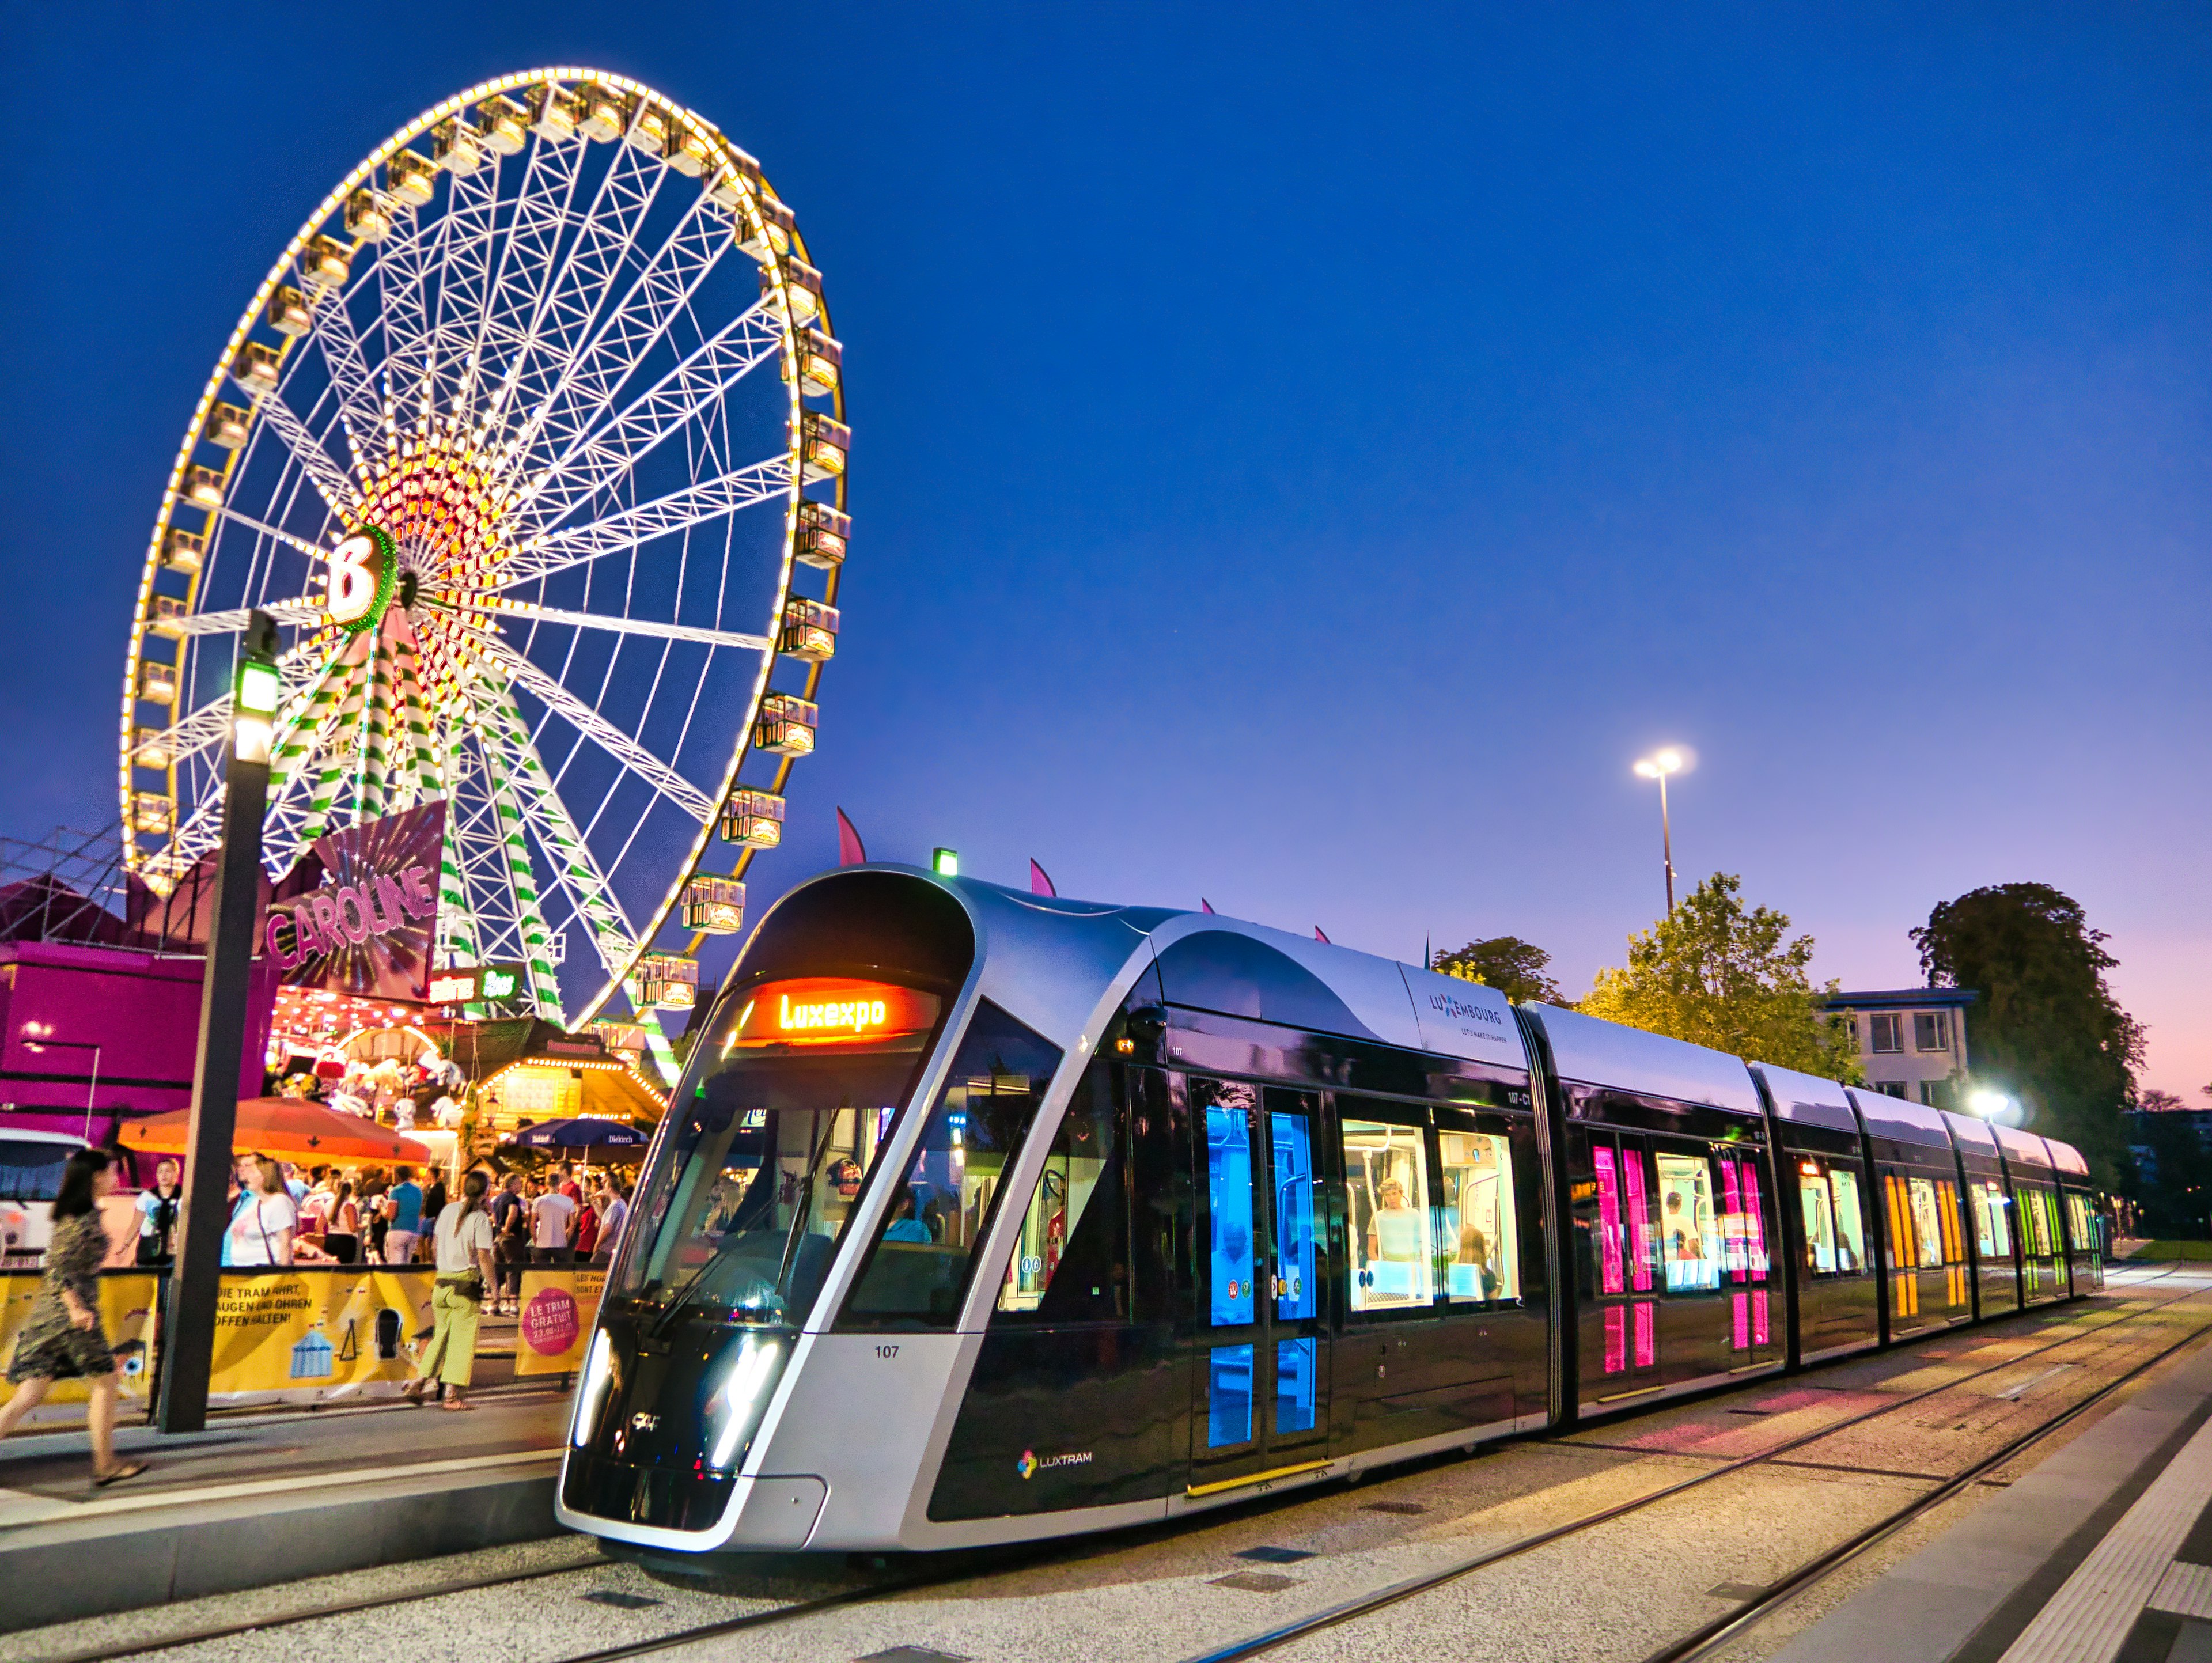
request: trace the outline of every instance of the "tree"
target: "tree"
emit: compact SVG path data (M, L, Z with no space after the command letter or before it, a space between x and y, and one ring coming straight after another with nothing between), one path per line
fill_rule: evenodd
M1552 956L1533 944L1510 935L1473 942L1455 951L1437 951L1432 958L1432 970L1496 988L1514 1002L1567 1003L1547 972Z
M1764 907L1746 910L1736 875L1716 873L1699 884L1670 914L1628 941L1628 966L1601 969L1591 993L1577 1007L1586 1014L1830 1078L1859 1080L1856 1047L1841 1020L1825 1015L1816 1002L1822 992L1834 993L1837 983L1816 991L1806 974L1815 945L1810 935L1784 940L1791 923L1788 916Z
M2143 1029L2114 999L2104 974L2118 962L2102 948L2106 933L2090 929L2080 903L2046 884L2016 883L1979 889L1934 907L1926 926L1911 932L1930 984L1971 989L1978 996L1969 1018L1973 1075L2001 1084L2022 1103L2026 1126L2073 1144L2088 1157L2100 1182L2112 1184L2125 1161L2125 1141L2118 1115L2133 1094L2135 1071L2143 1061Z
M2145 1113L2164 1113L2181 1110L2187 1107L2177 1095L2154 1088L2144 1088L2138 1094L2135 1107Z

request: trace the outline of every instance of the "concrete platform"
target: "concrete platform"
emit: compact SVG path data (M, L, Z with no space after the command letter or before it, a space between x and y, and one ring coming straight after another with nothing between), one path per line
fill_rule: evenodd
M549 1389L477 1396L473 1412L382 1405L221 1417L204 1433L166 1439L147 1427L118 1428L118 1451L152 1464L145 1476L105 1490L93 1489L82 1432L19 1433L0 1447L0 1632L274 1583L562 1534L551 1505L569 1404L565 1394Z
M1774 1654L1772 1663L2160 1663L2212 1662L2212 1344L2197 1349L2051 1458L2013 1482L2001 1502L1986 1506L1868 1587Z

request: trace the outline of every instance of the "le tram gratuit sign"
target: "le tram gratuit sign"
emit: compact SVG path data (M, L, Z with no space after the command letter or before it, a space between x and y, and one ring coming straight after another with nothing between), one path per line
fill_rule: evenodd
M415 1001L425 998L435 938L438 882L447 805L442 800L317 839L278 889L262 920L261 945L280 967L285 985L322 988L358 996Z

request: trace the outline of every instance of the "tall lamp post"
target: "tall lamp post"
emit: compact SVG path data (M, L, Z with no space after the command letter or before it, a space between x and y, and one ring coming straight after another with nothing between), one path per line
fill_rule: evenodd
M1684 760L1680 752L1669 748L1634 763L1634 772L1639 776L1658 781L1662 826L1662 849L1668 913L1670 916L1674 906L1674 871L1671 861L1671 832L1668 814L1667 778L1684 767Z
M216 905L209 939L187 1143L182 1228L164 1321L164 1362L159 1402L159 1426L163 1434L197 1431L204 1428L210 1379L222 1243L226 1226L226 1177L230 1169L258 901L262 828L274 726L282 696L275 622L266 612L253 610L241 638L234 694L234 718L226 768L222 831L215 881Z

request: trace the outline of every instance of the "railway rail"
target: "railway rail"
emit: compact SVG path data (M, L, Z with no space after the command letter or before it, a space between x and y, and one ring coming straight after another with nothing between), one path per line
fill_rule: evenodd
M1816 1442L1905 1411L1975 1382L2149 1320L2209 1290L2192 1286L2149 1304L2083 1326L1957 1377L1848 1415L1629 1500L1588 1513L1431 1572L1404 1579L1299 1618L1197 1654L1186 1663L1224 1663L1269 1653L1328 1630L1355 1623L1468 1576L1749 1470L1778 1462ZM2027 1450L2212 1331L2209 1319L1930 1490L1761 1588L1717 1618L1652 1654L1644 1663L1690 1663L1731 1641L1874 1546ZM560 1658L556 1663L612 1663L661 1654L698 1642L779 1627L856 1605L966 1582L1076 1552L1095 1551L1097 1543L1062 1541L999 1551L980 1568L975 1553L949 1554L918 1574L895 1575ZM250 1621L211 1624L155 1638L40 1654L40 1663L108 1663L404 1604L507 1586L589 1575L605 1565L593 1561L457 1578ZM2125 1284L2136 1294L2176 1274L2172 1268ZM1201 1531L1217 1520L1203 1517L1179 1522L1178 1529ZM1291 1509L1309 1497L1283 1499Z

